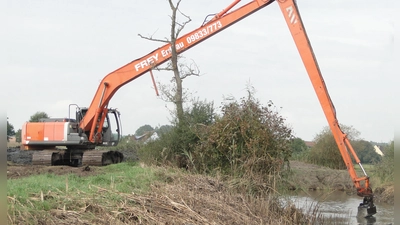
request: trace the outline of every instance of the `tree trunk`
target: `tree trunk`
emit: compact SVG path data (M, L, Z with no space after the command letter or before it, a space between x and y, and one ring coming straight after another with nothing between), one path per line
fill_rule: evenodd
M180 76L180 73L178 65L178 55L176 49L176 41L177 37L176 32L176 13L178 8L176 7L172 7L171 30L171 55L172 53L171 61L172 69L174 73L174 77L176 82L176 92L174 98L174 102L176 106L176 110L178 122L178 124L182 122L183 120L183 97L182 80Z

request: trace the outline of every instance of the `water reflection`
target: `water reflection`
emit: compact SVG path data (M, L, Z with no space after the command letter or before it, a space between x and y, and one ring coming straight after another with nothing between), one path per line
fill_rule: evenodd
M358 208L363 199L355 195L351 195L341 191L326 192L316 191L306 193L302 193L295 196L291 196L290 198L297 207L302 209L304 212L308 213L316 207L318 207L319 212L326 218L335 218L335 221L341 221L340 224L361 224L359 225L370 224L378 225L385 224L394 224L394 206L392 205L381 203L375 203L378 212L372 217L368 218L364 218L365 212L359 211ZM366 210L365 208L360 210Z

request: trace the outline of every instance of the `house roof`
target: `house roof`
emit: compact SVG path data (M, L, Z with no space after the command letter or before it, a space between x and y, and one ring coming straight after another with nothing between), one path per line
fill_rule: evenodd
M314 146L315 144L315 142L311 141L305 141L306 146L310 148Z

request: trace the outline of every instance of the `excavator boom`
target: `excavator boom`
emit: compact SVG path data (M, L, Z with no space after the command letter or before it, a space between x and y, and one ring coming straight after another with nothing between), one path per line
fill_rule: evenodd
M150 53L127 64L105 76L99 86L89 108L80 124L80 128L84 131L90 131L89 140L92 142L96 142L95 133L100 133L100 130L94 129L97 127L101 129L97 121L101 121L102 113L117 90L125 84L135 79L148 72L153 68L167 61L171 58L171 44L168 43ZM240 0L236 0L225 9L216 15L209 21L198 28L178 38L177 39L175 44L177 55L193 47L227 28L268 5L272 3L275 0L254 0L242 6L235 10L228 12L228 11L240 2Z
M341 129L338 122L335 109L332 101L330 97L319 67L300 15L296 2L293 0L277 0L295 43L302 60L310 79L324 113L336 142L347 169L360 197L364 197L364 202L359 206L367 209L367 216L370 216L376 213L376 208L373 202L373 195L372 190L369 185L369 178L361 164L359 159L345 133ZM364 173L364 176L360 177L356 173L351 155L352 155L355 161L361 168Z

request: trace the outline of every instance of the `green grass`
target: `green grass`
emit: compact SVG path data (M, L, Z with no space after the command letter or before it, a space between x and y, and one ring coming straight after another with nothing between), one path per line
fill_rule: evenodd
M382 178L379 173L377 166L374 164L362 164L364 169L369 177L370 177L370 181L372 185L373 188L381 187L387 185L387 183L391 183L384 180L386 179L382 179ZM354 167L359 177L360 176L364 176L364 174L358 164L354 164Z
M372 175L375 169L375 165L373 164L362 164L363 167L367 174L370 176ZM363 172L358 164L354 164L354 167L358 175L363 175Z
M90 202L94 204L106 204L111 208L123 200L121 193L144 193L148 191L152 182L159 180L153 168L143 168L133 163L121 163L100 168L101 174L90 176L81 177L74 174L65 175L43 174L31 176L19 179L11 179L7 180L8 211L9 215L24 215L28 218L30 213L38 211L48 211L52 209L59 209L76 210L85 207L86 202ZM91 201L83 201L88 198Z

